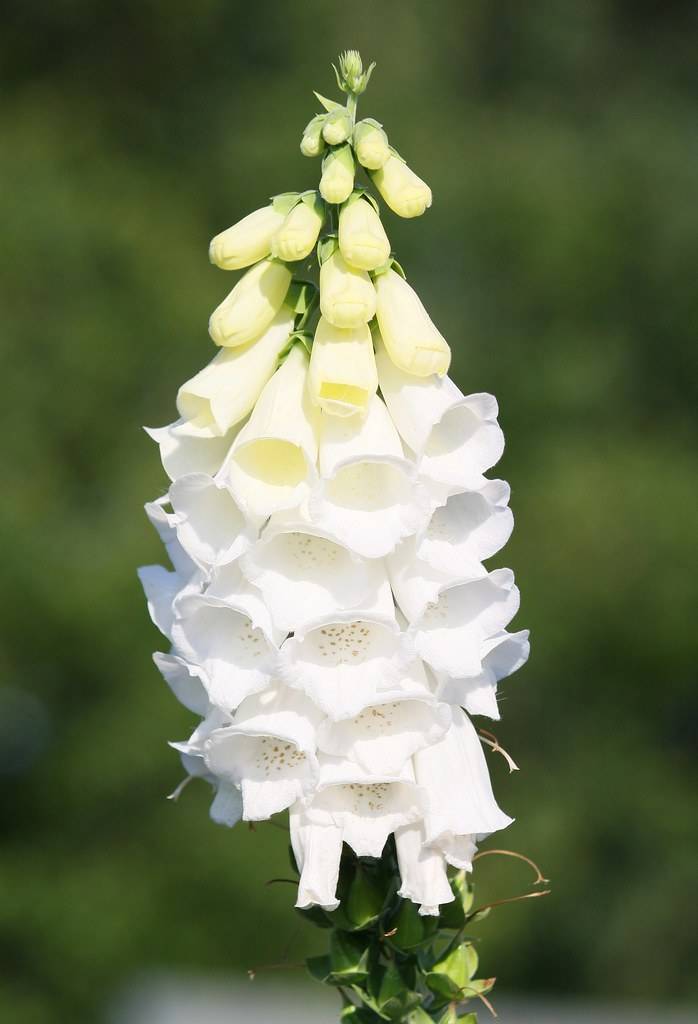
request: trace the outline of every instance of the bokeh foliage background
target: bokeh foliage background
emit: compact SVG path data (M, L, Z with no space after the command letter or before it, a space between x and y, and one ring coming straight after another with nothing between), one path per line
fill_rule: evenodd
M690 443L695 414L698 235L697 7L688 0L534 0L530 2L237 3L224 0L10 0L3 10L0 112L0 192L3 379L3 644L0 696L0 945L3 967L0 1018L18 1024L98 1020L111 995L134 972L156 967L234 971L318 944L313 932L296 933L290 887L262 884L287 870L284 834L269 826L227 832L207 822L207 788L193 784L176 807L162 799L181 778L177 758L164 741L186 736L192 717L174 702L149 660L160 639L147 619L134 568L162 557L140 505L165 489L156 451L139 427L173 419L175 388L212 356L205 321L232 281L207 263L208 238L278 191L314 186L320 167L298 153L299 132L316 108L311 87L335 95L329 61L349 45L379 63L361 111L383 120L400 151L434 188L435 206L418 222L389 218L388 232L411 280L454 348L456 378L466 390L497 393L509 446L497 473L512 481L517 530L501 561L516 569L524 598L517 624L534 630L531 664L505 685L499 736L525 769L511 780L493 757L499 801L518 818L505 843L540 860L555 884L553 898L504 908L482 925L483 967L507 989L684 1001L698 996L691 930L697 825L690 784L690 745L696 725L694 574L696 478ZM529 879L515 864L488 857L478 871L482 899L522 891Z

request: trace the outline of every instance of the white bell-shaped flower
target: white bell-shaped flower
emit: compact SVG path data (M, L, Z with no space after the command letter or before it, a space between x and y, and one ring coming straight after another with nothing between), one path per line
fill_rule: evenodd
M312 401L324 412L337 416L364 415L376 391L378 382L371 332L367 324L348 329L338 328L321 315L315 333L311 354L309 374L309 388Z
M260 694L248 697L239 707L231 724L212 733L205 744L205 759L208 769L215 775L241 788L244 820L264 820L285 809L313 789L317 773L317 761L315 755L315 727L320 717L314 705L301 695L282 687L273 687Z
M429 845L441 851L449 863L458 868L471 870L475 841L508 826L513 820L499 808L494 798L482 744L475 729L465 713L459 708L453 708L453 725L443 740L418 752L414 756L415 779L427 796L428 808L424 816L425 841Z
M215 580L203 594L187 594L178 599L175 607L176 615L172 630L172 639L179 654L203 668L209 681L209 697L212 703L228 711L234 710L246 697L265 688L270 683L276 666L277 648L281 636L274 628L267 610L258 593L242 581L237 567L233 565L220 569Z
M242 796L235 786L212 774L205 765L204 750L206 741L213 731L228 723L229 717L219 709L212 708L200 723L186 743L174 742L169 745L179 751L182 764L188 776L177 788L170 798L175 800L190 777L202 779L212 787L214 796L209 812L211 819L216 823L231 828L242 818Z
M175 697L183 706L202 717L206 716L210 708L207 686L203 669L199 666L191 664L178 655L155 652L153 656L153 660Z
M294 345L284 362L264 388L249 420L236 437L219 478L228 483L236 500L248 516L263 518L284 509L297 507L309 494L311 485L315 482L320 412L311 404L307 387L308 356L302 345Z
M482 474L499 460L504 448L503 434L497 422L498 408L494 396L484 393L465 396L448 377L417 378L398 369L387 355L381 339L376 338L376 356L381 392L400 435L417 457L420 474L444 495L470 489L478 491L485 483Z
M355 717L338 721L327 719L320 727L318 733L318 747L324 753L351 761L371 773L379 775L391 775L399 772L416 751L437 741L444 736L450 725L451 719L450 708L445 704L436 703L433 699L421 698L374 703L365 708Z
M183 418L190 421L202 430L207 429L212 436L221 436L247 416L254 406L262 389L277 368L279 355L286 345L293 328L294 314L287 306L283 305L261 337L243 346L219 351L210 363L179 388L177 399L177 408Z
M401 539L419 530L426 522L431 508L427 493L418 483L414 464L405 458L401 442L384 402L376 395L371 400L365 417L340 418L323 414L319 460L321 480L310 499L309 509L312 520L366 558L380 558L392 551Z
M423 584L424 578L418 568L415 576L420 585L415 587L407 574L392 579L396 599L410 624L409 633L416 651L435 672L459 678L474 675L482 671L483 641L505 628L516 613L519 605L519 593L510 570L501 568L474 580L437 583L431 593Z
M391 154L386 134L378 123L367 118L357 123L354 129L352 139L354 151L360 164L370 170L376 170L383 166Z
M247 267L269 255L272 237L283 223L284 215L276 211L272 204L251 213L229 228L214 237L209 245L209 257L212 263L224 270L237 270Z
M512 674L525 664L530 653L529 630L523 630L515 633L502 631L483 641L481 648L482 670L474 676L462 678L441 677L438 691L441 700L460 705L470 714L483 715L498 721L500 717L497 701L497 685L498 681Z
M209 321L209 333L213 341L220 346L233 347L244 345L258 338L265 332L279 312L286 296L292 277L290 269L282 262L272 259L264 259L247 271L220 305L214 310Z
M345 144L331 150L323 159L321 179L319 185L319 191L326 202L332 204L340 204L347 200L353 190L354 182L355 167L351 147Z
M320 306L323 317L337 327L348 329L367 324L376 315L376 290L367 272L350 266L338 248L323 262L320 272Z
M391 210L403 218L411 218L421 215L432 203L432 192L428 185L411 170L405 162L392 153L380 168L372 173L371 178L382 197Z
M287 215L282 225L271 240L272 255L289 263L307 258L314 249L324 221L324 207L316 192L314 198L304 199L297 203Z
M165 498L145 506L148 517L163 541L174 568L170 570L161 565L142 566L138 570L138 576L146 597L149 614L153 622L163 635L171 639L173 623L175 615L175 604L180 595L199 593L205 584L205 576L192 561L180 545L172 522L173 516L164 509Z
M258 536L257 524L245 516L226 484L205 474L189 474L178 479L171 485L169 495L173 510L177 536L183 548L198 565L205 569L226 564L234 560L249 549Z
M401 883L398 895L419 905L419 914L425 916L439 916L439 906L451 902L455 898L448 879L445 858L441 852L424 844L424 826L418 822L398 829L395 833L395 839Z
M298 632L283 643L279 656L279 675L286 684L305 693L332 719L350 718L358 714L382 692L394 693L405 676L409 675L408 667L412 656L404 635L400 633L398 626L384 616L360 610L335 614Z
M447 373L451 359L450 347L433 323L416 293L402 276L392 268L375 276L376 316L381 337L388 356L397 368L412 376L425 378L435 374L441 377Z
M313 821L309 821L305 804L300 800L290 808L289 818L291 843L297 867L300 875L296 907L307 908L316 905L330 911L334 910L340 905L336 892L338 882L343 841L343 828L333 822L332 816L327 812L322 820L318 811L314 812Z
M419 820L425 811L425 796L415 783L412 767L409 761L399 774L384 776L369 773L350 761L336 758L321 757L320 762L320 773L316 792L307 804L307 821L321 825L329 819L342 828L344 840L358 856L380 857L388 837L395 830Z
M257 544L241 559L240 566L247 579L259 588L276 626L284 632L293 632L315 620L339 610L344 611L374 602L385 583L385 567L378 562L367 562L300 514L286 512L272 516Z
M386 263L390 255L390 242L384 228L379 214L371 202L360 194L355 194L342 206L339 217L338 238L340 251L345 261L352 267L366 271L372 271Z
M155 501L146 503L144 507L148 520L155 529L166 550L174 569L179 575L183 583L191 580L195 577L201 578L202 574L200 569L184 549L181 544L177 535L176 524L176 517L172 511L168 511L166 507L169 503L169 495L165 495Z
M175 480L181 476L192 473L202 473L213 475L219 470L236 434L234 429L221 436L214 435L210 427L197 425L195 421L180 418L173 423L160 428L144 428L146 432L159 446L161 462L170 480Z

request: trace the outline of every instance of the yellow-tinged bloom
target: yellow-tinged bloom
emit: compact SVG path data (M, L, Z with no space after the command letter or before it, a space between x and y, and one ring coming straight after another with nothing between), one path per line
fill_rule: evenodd
M364 415L377 388L377 371L370 330L366 323L351 329L338 328L321 315L316 329L311 354L309 373L309 388L312 401L326 413L341 416Z
M322 130L322 134L325 141L331 145L337 145L346 141L351 134L352 130L351 119L348 112L345 108L339 108L329 113L325 119Z
M420 178L401 160L392 153L383 166L372 173L372 179L386 203L395 213L404 218L411 218L421 215L432 204L432 192L428 185Z
M449 345L434 325L416 293L398 273L391 269L375 278L375 288L377 299L376 315L381 336L388 354L393 363L405 372L420 377L425 377L435 374L442 376L448 372L451 355Z
M342 208L339 218L339 245L343 258L353 267L368 271L373 270L386 263L390 255L390 243L379 216L371 202L360 196L353 196Z
M333 150L324 158L322 175L319 186L320 192L327 203L340 204L348 199L353 189L355 167L350 145L343 145Z
M353 134L353 145L356 156L360 164L369 170L376 170L382 167L391 155L387 137L384 131L379 125L368 120L357 122Z
M284 217L270 205L253 212L234 225L214 237L209 245L209 257L211 262L222 269L231 270L242 269L269 255L272 237L284 221Z
M326 145L322 135L322 131L326 115L324 114L318 114L310 121L304 130L300 146L301 151L304 156L311 157L319 156L325 150Z
M231 347L242 345L259 337L272 321L283 303L291 281L292 273L286 265L275 260L265 259L254 266L241 278L223 302L214 310L209 322L209 334L215 343L222 346Z
M352 328L368 323L376 313L376 292L369 276L365 271L355 269L349 266L338 249L322 264L320 272L320 307L323 316L337 327Z
M272 239L271 246L272 255L286 261L292 262L303 259L309 255L316 244L324 219L324 208L317 193L313 202L300 201L288 214L281 227Z

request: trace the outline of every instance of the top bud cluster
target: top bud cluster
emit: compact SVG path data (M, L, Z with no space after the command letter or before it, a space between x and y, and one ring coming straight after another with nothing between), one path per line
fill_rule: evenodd
M419 378L447 373L451 351L393 257L376 198L356 181L357 169L363 167L374 187L392 211L406 219L420 215L432 204L432 192L390 145L382 125L370 118L356 121L357 98L367 85L373 66L365 70L356 50L341 55L336 80L347 96L343 104L315 94L325 110L312 118L302 135L301 150L305 156L323 156L319 189L275 195L268 207L258 210L212 239L210 260L222 269L235 270L253 266L211 316L209 328L212 339L222 347L244 346L268 326L284 302L294 308L293 270L287 265L307 259L316 248L320 268L320 321L312 339L305 326L317 300L314 287L303 281L303 319L297 336L311 349L311 398L323 411L340 415L364 414L377 385L372 336L379 331L394 365Z

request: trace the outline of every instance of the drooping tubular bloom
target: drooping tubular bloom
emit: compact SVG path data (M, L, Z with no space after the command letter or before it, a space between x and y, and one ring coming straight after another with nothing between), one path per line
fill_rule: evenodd
M513 526L507 483L484 476L500 459L504 443L492 394L464 394L449 377L450 347L391 258L390 244L372 199L353 182L357 165L370 169L373 183L394 213L416 217L431 204L431 190L390 150L385 132L372 118L354 124L355 100L342 107L318 96L328 112L311 119L300 146L306 156L324 155L318 191L284 193L213 239L210 259L220 268L245 271L211 316L209 332L220 349L177 393L178 420L150 430L169 481L166 493L145 507L172 565L149 564L139 571L151 618L167 643L153 658L171 693L199 720L188 739L174 743L187 778L204 780L213 790L211 818L228 826L288 812L292 847L299 874L297 906L337 909L340 866L348 848L358 857L379 857L391 842L401 875L390 891L432 916L455 898L449 870L470 871L478 843L511 822L493 796L483 747L473 717L499 718L498 685L529 657L528 631L508 631L520 600L510 569L489 569L485 563L506 544ZM361 92L369 78L355 53L340 66ZM318 247L319 290L307 279L312 264L304 262Z

